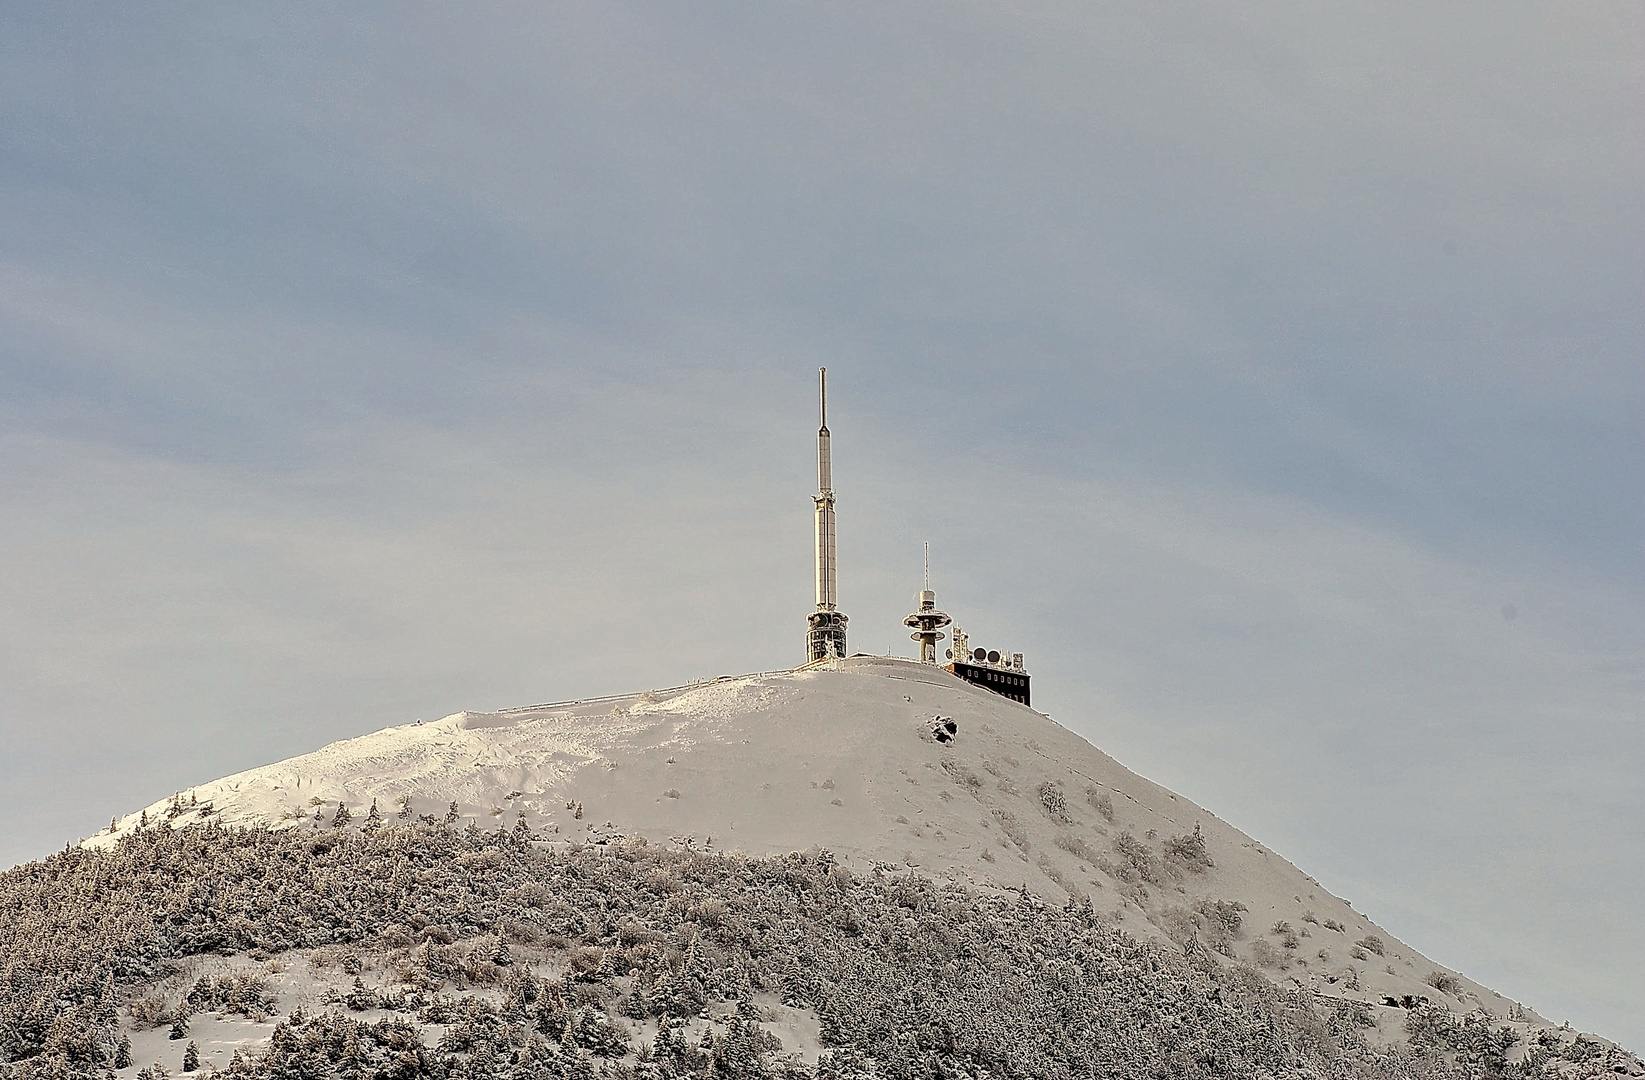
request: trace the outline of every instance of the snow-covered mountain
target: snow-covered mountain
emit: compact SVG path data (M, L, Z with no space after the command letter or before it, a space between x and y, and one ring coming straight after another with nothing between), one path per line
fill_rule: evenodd
M641 835L653 843L760 855L824 848L859 873L883 865L990 888L1022 888L1058 903L1082 896L1134 934L1200 945L1255 964L1276 981L1375 1006L1381 1028L1396 1038L1407 1008L1423 998L1465 1013L1479 1009L1526 1029L1546 1021L1401 943L1277 854L1191 802L1137 775L1047 717L928 665L888 658L855 657L797 671L731 677L671 690L486 713L464 712L437 721L394 727L209 783L131 814L83 844L105 848L136 829L167 823L175 828L211 820L294 829L332 829L341 817L358 827L370 817L464 818L489 827L523 828L542 841L587 844Z

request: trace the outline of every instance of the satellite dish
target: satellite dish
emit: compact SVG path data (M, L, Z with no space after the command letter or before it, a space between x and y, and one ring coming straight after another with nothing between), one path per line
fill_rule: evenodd
M977 648L974 652L972 658L976 661L980 662L985 660L987 656L987 651L981 648Z
M1000 653L997 651L989 651L986 656L989 663L998 663L1000 660Z
M952 659L953 657L953 651L951 648L945 650L945 658Z

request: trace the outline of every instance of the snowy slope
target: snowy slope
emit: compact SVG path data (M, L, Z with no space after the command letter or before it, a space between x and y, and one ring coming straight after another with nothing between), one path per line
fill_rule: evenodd
M454 801L460 816L489 828L524 823L544 841L589 842L625 835L713 850L764 854L824 847L860 871L879 863L1000 888L1025 887L1055 900L1082 895L1135 933L1185 940L1195 930L1189 912L1203 901L1244 904L1243 929L1227 950L1258 962L1276 980L1375 1004L1412 995L1541 1027L1541 1019L1463 977L1439 989L1425 981L1442 968L1399 942L1282 858L1205 810L1134 774L1053 720L930 666L890 658L856 657L820 668L722 679L674 691L490 713L464 712L433 722L394 727L204 785L131 815L84 844L105 847L132 829L167 821L175 828L212 819L306 829L331 828L340 802L360 825L373 803L391 821L409 796L412 815L444 818ZM1168 839L1192 837L1198 826L1211 867L1166 854ZM953 719L958 734L946 744L932 736L936 716ZM1387 1008L1383 1027L1396 1032L1404 1010Z

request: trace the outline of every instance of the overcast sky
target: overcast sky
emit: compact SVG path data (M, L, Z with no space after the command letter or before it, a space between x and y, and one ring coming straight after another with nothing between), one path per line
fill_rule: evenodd
M1249 831L1427 954L1543 1011L1645 1050L1645 326L1645 17L1634 2L802 4L759 3L4 6L0 26L0 865L39 857L170 791L415 717L663 685L799 663L810 593L815 367L830 366L840 525L840 594L856 650L910 652L903 627L929 539L938 599L981 644L1026 652L1039 706L1119 759Z

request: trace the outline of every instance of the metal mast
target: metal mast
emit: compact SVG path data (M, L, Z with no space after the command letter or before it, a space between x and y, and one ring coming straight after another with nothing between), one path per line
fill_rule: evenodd
M821 423L818 434L818 491L815 497L815 611L808 616L807 656L810 662L846 655L846 635L847 617L837 610L837 570L835 501L832 487L830 434L826 420L826 368L819 368Z

